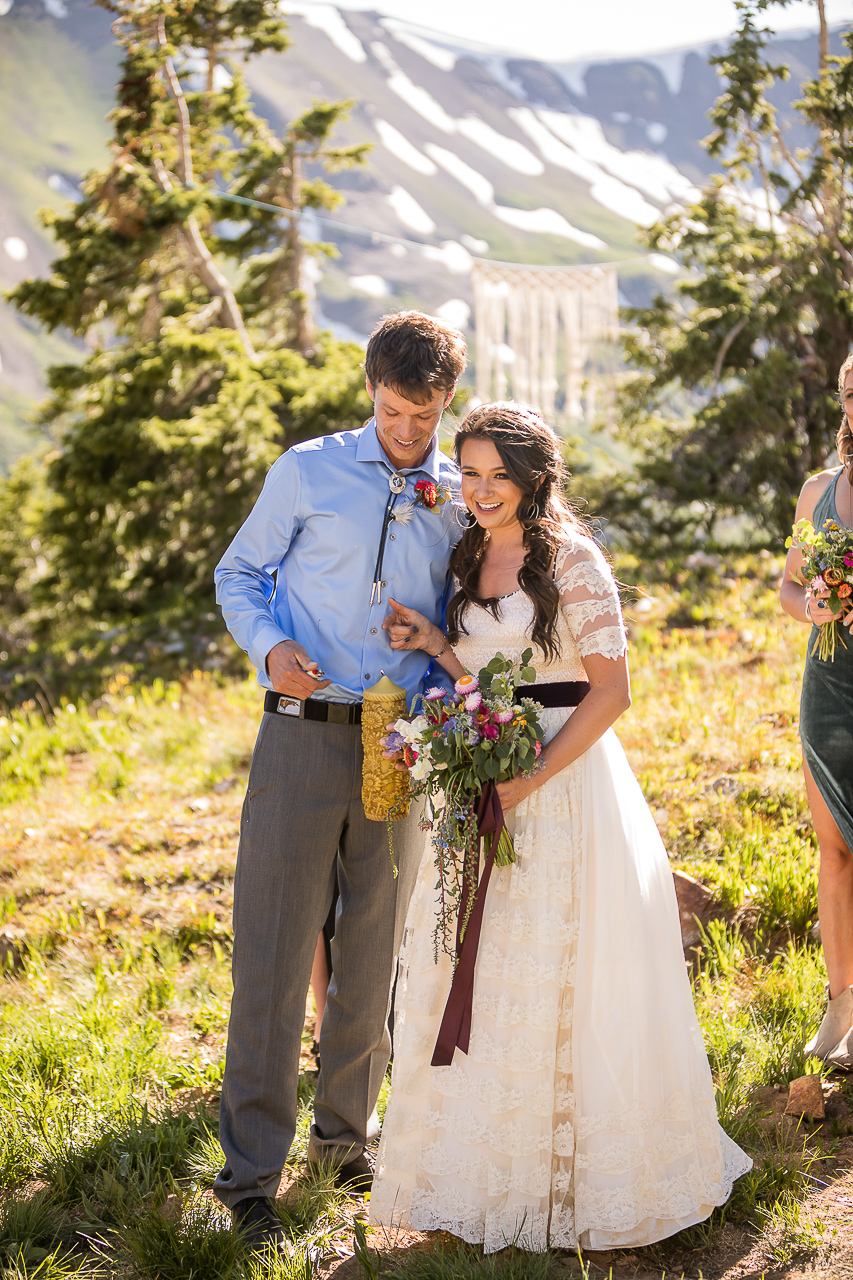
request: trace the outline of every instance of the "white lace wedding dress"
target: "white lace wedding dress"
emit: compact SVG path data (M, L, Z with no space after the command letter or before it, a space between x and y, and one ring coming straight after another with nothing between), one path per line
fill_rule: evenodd
M551 1247L600 1249L650 1244L706 1217L730 1195L733 1181L752 1165L717 1123L712 1082L687 979L670 866L653 820L615 734L610 729L585 755L535 792L507 816L519 861L491 873L475 976L470 1053L456 1050L450 1067L429 1066L453 973L447 955L434 964L435 870L429 836L407 920L397 991L394 1075L369 1208L373 1224L444 1230L493 1252L515 1241L531 1251ZM621 656L627 647L616 588L604 558L591 541L578 536L561 549L555 567L561 598L559 661L535 663L538 682L584 679L583 655ZM499 651L516 662L527 646L533 606L522 591L501 601L499 623L481 607L469 606L456 655L474 673ZM564 724L572 709L549 709L542 721L548 739Z

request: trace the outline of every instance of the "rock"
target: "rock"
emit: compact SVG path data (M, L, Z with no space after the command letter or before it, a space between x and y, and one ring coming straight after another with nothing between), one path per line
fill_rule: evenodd
M701 942L700 925L706 929L710 920L724 916L725 912L720 904L709 890L687 874L679 871L673 871L673 879L678 902L682 940L682 944L685 949L697 946Z
M26 937L23 930L8 924L0 928L0 972L11 973L18 971L23 967L26 950Z
M792 1081L789 1088L787 1103L784 1114L789 1116L806 1117L813 1119L823 1119L825 1115L825 1109L820 1077L816 1075L807 1075Z

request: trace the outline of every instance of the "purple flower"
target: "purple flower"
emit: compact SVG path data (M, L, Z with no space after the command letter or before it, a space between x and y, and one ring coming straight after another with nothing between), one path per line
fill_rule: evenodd
M405 746L405 739L397 731L393 731L387 735L385 742L385 751L394 753L402 751Z
M451 716L446 720L442 726L442 734L446 737L456 730L457 726L457 721L455 717Z

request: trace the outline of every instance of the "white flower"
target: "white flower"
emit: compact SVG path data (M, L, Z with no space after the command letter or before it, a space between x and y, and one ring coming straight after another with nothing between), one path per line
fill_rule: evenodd
M427 751L422 751L413 765L409 770L411 778L415 781L421 781L428 775L432 768L432 764Z

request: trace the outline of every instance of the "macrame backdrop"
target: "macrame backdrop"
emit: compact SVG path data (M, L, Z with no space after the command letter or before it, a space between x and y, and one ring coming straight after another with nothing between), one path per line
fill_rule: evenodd
M481 401L510 398L538 409L549 423L565 427L613 415L618 332L617 270L614 264L579 267L546 267L513 265L480 260L473 263L472 276L475 310L476 356L476 394ZM565 392L557 408L559 387Z

